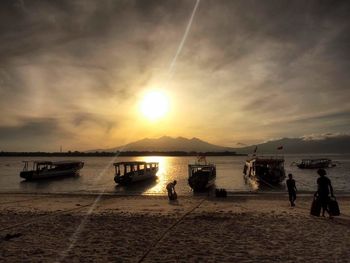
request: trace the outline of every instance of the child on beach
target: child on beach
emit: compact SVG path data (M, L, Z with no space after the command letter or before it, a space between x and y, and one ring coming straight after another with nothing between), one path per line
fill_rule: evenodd
M288 174L288 178L286 182L288 190L289 196L289 200L292 208L293 207L295 206L296 194L297 190L295 181L292 174Z

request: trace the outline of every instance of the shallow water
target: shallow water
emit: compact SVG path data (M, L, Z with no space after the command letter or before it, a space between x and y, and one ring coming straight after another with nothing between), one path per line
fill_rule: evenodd
M37 160L38 157L27 158L25 157L0 157L0 192L50 193L96 193L100 192L111 193L146 194L164 194L166 182L176 179L178 182L176 189L179 194L190 194L191 190L187 183L188 170L187 165L195 161L195 157L119 157L115 158L109 157L88 157L78 158L56 157L52 158L46 157L40 158L40 160L81 160L85 162L85 166L81 171L79 176L33 182L28 182L24 181L19 177L19 173L22 169L23 165L22 160ZM232 157L232 156L222 157L208 157L207 160L217 165L217 176L216 183L217 187L226 189L230 191L277 191L284 190L284 184L280 187L271 188L267 187L258 189L257 185L245 182L242 173L244 163L247 157L243 156ZM114 175L114 171L113 162L126 161L132 160L158 161L160 165L157 181L138 184L130 187L121 187L116 185L113 179ZM328 169L328 176L332 181L335 191L350 192L350 155L330 155L321 157L327 157L340 163L337 167ZM310 158L310 155L287 155L285 158L285 167L287 173L293 173L296 180L299 191L315 191L317 175L315 170L300 170L295 166L291 166L292 161L297 161L303 158Z

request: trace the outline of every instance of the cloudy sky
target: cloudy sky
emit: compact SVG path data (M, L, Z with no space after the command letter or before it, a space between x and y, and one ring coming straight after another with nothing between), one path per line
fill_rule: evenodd
M347 133L350 129L350 1L262 1L200 0L194 15L195 0L173 1L137 0L59 0L55 1L33 0L1 0L0 8L0 150L20 151L25 150L58 150L61 144L65 150L81 150L113 147L146 137L173 136L196 137L225 146L236 146L240 143L250 144L274 138L306 136L310 134ZM168 97L169 113L156 121L150 121L140 113L140 104L146 93L156 89ZM191 26L188 21L194 14ZM185 38L186 26L189 30Z

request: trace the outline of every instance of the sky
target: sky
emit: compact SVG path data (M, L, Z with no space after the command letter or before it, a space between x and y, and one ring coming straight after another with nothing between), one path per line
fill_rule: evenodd
M147 137L173 136L196 137L216 144L234 147L284 137L301 137L318 134L345 134L350 130L350 19L350 1L304 1L182 0L118 0L47 0L1 0L0 8L0 151L58 151L62 144L63 150L82 150L108 148L121 145ZM139 111L142 100L150 91L159 91L167 97L169 111L156 121L151 121Z

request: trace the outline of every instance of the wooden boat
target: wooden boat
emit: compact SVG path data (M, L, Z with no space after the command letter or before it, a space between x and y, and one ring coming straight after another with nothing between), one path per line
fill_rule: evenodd
M205 159L205 163L200 163L200 161L199 161L195 164L189 164L188 167L188 171L189 175L188 182L190 186L194 191L198 191L199 192L208 190L210 188L215 185L216 175L216 166L213 164L207 163Z
M301 162L297 163L296 164L298 168L303 169L311 169L328 168L335 167L336 165L337 164L333 163L331 159L323 158L319 159L302 159Z
M115 174L114 181L119 184L129 184L146 180L155 179L159 168L159 163L157 162L144 162L137 161L133 162L122 162L114 163L115 169Z
M243 173L247 178L252 179L260 183L270 185L270 184L274 185L279 184L286 178L284 166L284 158L272 158L254 157L248 160L247 160L244 166Z
M50 161L24 161L24 167L19 176L27 180L34 180L50 178L55 177L60 177L78 174L80 169L82 169L85 163L81 161L54 161L56 162ZM32 167L32 169L29 168Z

